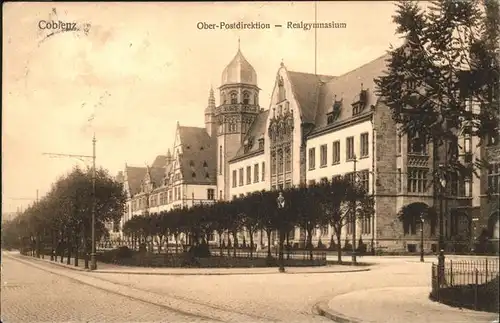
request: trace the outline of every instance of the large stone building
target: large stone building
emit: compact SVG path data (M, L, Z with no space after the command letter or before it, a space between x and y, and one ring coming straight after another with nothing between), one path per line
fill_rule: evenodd
M439 207L445 203L444 232L447 240L471 236L473 217L484 218L480 211L480 188L486 184L474 178L457 179L447 184L446 198L437 200L433 187L429 185L432 171L438 162L439 150L424 144L418 139L399 135L390 110L376 94L374 79L382 75L386 65L387 54L341 76L321 75L291 71L282 63L277 71L270 101L265 109L260 106L257 73L238 48L236 55L223 71L216 104L214 90L210 90L205 115L205 127L186 127L178 125L172 154L158 157L150 167L126 167L123 176L128 197L127 210L122 220L122 224L133 216L201 203L212 203L217 200L230 200L256 191L286 188L356 172L360 181L375 198L375 217L359 221L357 236L371 247L393 250L416 250L419 242L419 213L402 221L399 216L403 207L418 213L427 206ZM424 223L425 249L435 249L437 244L437 222ZM482 153L471 150L475 146L475 138L465 137L461 152L462 158L471 159ZM314 240L328 241L333 233L330 227L316 229ZM291 241L302 243L306 234L297 229L292 232ZM345 226L342 241L348 240L352 232L351 226ZM254 241L267 242L260 232Z

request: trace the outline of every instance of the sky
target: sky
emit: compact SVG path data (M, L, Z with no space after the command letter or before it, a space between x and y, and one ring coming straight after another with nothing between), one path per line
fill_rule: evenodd
M76 166L90 166L91 159L80 159L68 157L51 158L43 153L92 155L92 135L96 136L96 165L107 169L115 176L126 164L144 166L172 147L177 122L187 126L204 126L204 113L211 85L215 91L220 84L221 73L237 52L239 38L242 53L257 71L261 106L267 110L276 74L282 61L289 70L314 73L316 56L318 74L341 75L384 54L391 44L398 45L401 41L391 20L395 7L392 2L317 2L317 22L347 23L347 28L317 29L317 51L315 51L315 30L287 29L287 22L315 22L314 2L151 3L33 3L11 2L4 4L3 16L2 117L2 212L8 212L27 207L38 196L42 199L56 179ZM272 28L264 30L201 30L196 27L199 22L213 23L266 22ZM76 25L81 30L60 32L50 35L55 30L41 29L47 24L39 21L59 21Z

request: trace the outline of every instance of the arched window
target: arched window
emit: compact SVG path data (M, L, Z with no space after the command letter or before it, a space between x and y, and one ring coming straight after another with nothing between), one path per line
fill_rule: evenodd
M243 97L243 104L250 104L250 94L248 92L244 92Z
M223 91L221 94L221 98L222 104L226 104L227 103L226 96L226 95Z
M230 94L231 98L231 104L236 104L237 102L237 93L235 92L233 92Z

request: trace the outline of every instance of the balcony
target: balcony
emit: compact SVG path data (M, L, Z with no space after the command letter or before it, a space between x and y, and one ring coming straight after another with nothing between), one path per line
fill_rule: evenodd
M240 113L242 112L255 113L259 112L259 107L255 105L241 104L225 104L220 106L215 109L215 114L225 113L232 112Z
M407 162L409 167L428 167L429 163L429 157L430 156L426 155L408 154L408 162Z

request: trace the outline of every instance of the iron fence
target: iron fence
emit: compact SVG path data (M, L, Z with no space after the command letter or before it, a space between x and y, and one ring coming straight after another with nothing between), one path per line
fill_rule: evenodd
M486 295L497 294L499 289L494 287L498 285L499 268L500 263L498 259L485 259L476 260L455 260L443 261L443 265L432 263L432 284L431 297L436 300L444 303L476 309L482 306L481 302L485 302L484 297L488 302L491 297ZM498 301L498 294L496 299Z
M269 254L268 254L267 250L255 251L252 252L248 249L237 248L236 251L232 248L222 248L222 255L225 256L240 258L267 258ZM106 251L125 246L133 250L139 250L140 243L133 244L125 241L100 241L96 246L97 251ZM284 259L303 260L307 260L311 259L311 253L307 250L284 250ZM181 252L186 250L187 245L178 244L176 248L175 244L174 244L168 243L168 250L166 250L166 246L162 244L161 253L171 253L177 251ZM312 251L312 260L326 261L327 252L323 251ZM221 254L221 249L216 247L210 246L209 250L213 256L217 256ZM278 249L274 247L271 250L271 256L277 258L278 256ZM154 243L152 252L158 253L158 246Z

